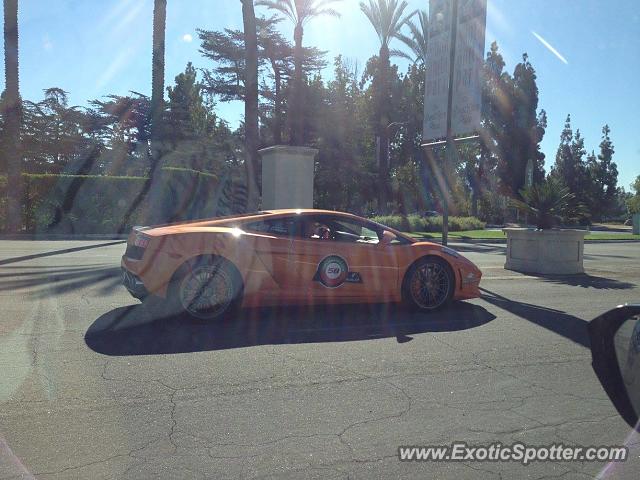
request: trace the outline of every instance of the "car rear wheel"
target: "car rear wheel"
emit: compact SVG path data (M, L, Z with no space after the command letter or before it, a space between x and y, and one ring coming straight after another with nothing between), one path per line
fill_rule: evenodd
M227 261L214 257L202 257L185 265L172 285L171 300L176 303L178 308L194 320L210 322L221 319L238 308L241 297L241 281L238 273L234 266Z
M410 268L405 277L403 284L403 297L405 304L419 311L433 311L442 307L448 303L453 296L455 285L455 281L452 269L446 261L438 257L427 257L418 261Z

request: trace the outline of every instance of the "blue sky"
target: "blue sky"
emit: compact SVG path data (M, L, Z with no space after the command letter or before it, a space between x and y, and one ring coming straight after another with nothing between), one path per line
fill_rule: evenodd
M592 0L570 1L546 0L488 0L487 45L497 39L510 72L526 51L537 71L541 107L548 112L549 126L543 144L548 169L553 161L566 115L571 112L574 130L580 128L589 151L598 147L604 123L610 124L620 173L620 184L626 188L640 172L640 140L638 116L640 109L640 94L637 86L640 75L640 14L635 0ZM40 99L44 88L56 86L69 91L72 104L83 105L89 100L113 93L124 94L131 90L150 94L151 25L153 0L21 0L20 7L21 90L24 98ZM239 0L168 0L166 75L168 85L190 60L198 67L208 67L208 62L200 56L196 29L242 28L241 8ZM328 50L331 58L339 53L362 66L378 48L376 35L359 9L357 0L344 0L335 7L343 14L341 19L323 18L308 26L304 43ZM243 111L239 105L219 104L218 112L234 125ZM428 0L409 0L411 9L428 7ZM407 62L399 61L401 68L405 68ZM284 31L290 35L290 29L283 26Z

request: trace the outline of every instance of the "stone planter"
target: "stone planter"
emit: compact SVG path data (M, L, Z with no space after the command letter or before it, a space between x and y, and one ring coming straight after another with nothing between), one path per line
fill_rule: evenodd
M301 208L313 208L314 174L315 159L319 150L305 147L279 146L274 146L258 151L262 158L262 210Z
M507 257L504 269L528 273L547 274L575 274L584 273L583 259L584 249L584 238L588 232L583 230L562 230L558 229L544 230L509 228L503 230L507 236Z

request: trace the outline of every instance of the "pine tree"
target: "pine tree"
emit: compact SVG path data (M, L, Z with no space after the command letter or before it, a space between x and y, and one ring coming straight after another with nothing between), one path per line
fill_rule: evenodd
M613 161L613 156L615 152L613 144L610 137L610 128L606 124L602 129L602 139L599 147L601 152L596 156L593 152L587 160L587 174L589 185L588 203L592 214L594 218L600 220L608 214L615 206L618 194L618 188L617 184L618 174L617 164Z
M490 73L490 85L485 87L485 94L490 96L489 105L485 107L485 125L488 130L485 136L485 142L489 148L494 150L497 158L497 172L504 193L510 196L516 196L525 185L527 164L530 160L534 166L534 179L541 179L544 174L544 155L540 150L540 145L546 129L546 114L544 110L538 111L538 97L537 76L525 52L522 58L522 62L515 66L513 77L505 73L499 76ZM503 65L502 59L492 45L492 50L487 60L489 72Z

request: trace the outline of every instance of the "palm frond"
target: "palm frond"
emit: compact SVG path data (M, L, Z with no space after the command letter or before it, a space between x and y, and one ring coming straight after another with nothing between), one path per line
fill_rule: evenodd
M374 28L380 40L381 44L388 47L391 40L399 35L403 26L408 23L413 16L417 11L405 15L405 11L409 5L407 0L397 1L399 0L368 0L368 3L364 1L360 1L360 7L362 11L367 17Z
M411 38L401 33L397 38L410 47L416 57L416 62L420 61L424 64L427 59L428 35L428 15L426 11L420 10L418 13L418 24L411 21L406 24L411 32ZM407 41L408 37L412 40Z
M263 6L279 12L290 20L296 25L302 26L312 19L319 16L326 15L335 17L339 17L340 13L329 6L342 0L256 0L255 4L258 6Z
M411 62L415 62L415 58L412 57L412 56L405 52L399 49L390 49L389 53L390 57L404 58L405 59Z
M417 42L414 37L411 37L407 35L400 33L397 37L398 41L399 40L407 46L411 51L414 55L413 57L410 55L405 53L404 55L394 55L399 57L405 58L413 62L417 62L420 56L420 48ZM399 51L394 49L394 52Z
M342 15L338 11L332 8L321 8L319 9L315 9L310 12L306 14L303 20L303 24L316 17L321 16L330 16L338 19Z
M381 43L385 44L385 40L384 33L382 27L383 23L381 19L381 12L379 7L373 0L369 0L369 3L367 4L363 1L360 2L360 8L361 10L369 20L377 34L379 38Z
M576 202L575 195L571 193L567 187L554 177L549 177L543 182L524 189L519 192L523 200L515 199L510 200L510 205L523 213L530 215L539 229L546 229L551 228L564 220L575 220L582 217L585 213L584 206Z
M274 10L279 12L291 20L294 24L298 22L297 11L295 7L295 0L256 0L255 3L256 6L263 6L271 10Z

